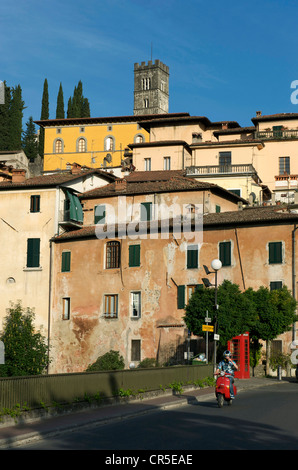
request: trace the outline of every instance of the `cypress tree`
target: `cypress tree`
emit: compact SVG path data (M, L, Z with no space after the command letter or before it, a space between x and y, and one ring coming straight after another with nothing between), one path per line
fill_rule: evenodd
M73 96L69 98L68 105L67 117L69 118L82 117L90 117L90 105L88 99L83 96L83 86L81 81L81 79L76 87L75 85Z
M60 82L59 92L58 93L57 100L56 115L56 119L63 119L65 118L64 103L64 99L62 85Z
M11 101L10 112L10 135L9 150L20 150L22 147L22 122L24 106L24 103L22 99L22 88L18 85L12 89Z
M0 150L3 151L9 150L10 146L10 116L11 94L11 89L7 86L4 80L5 94L5 99L4 104L0 104L0 130L1 128L0 137Z
M23 134L22 144L23 148L24 151L28 159L33 160L37 157L38 151L38 146L36 136L36 129L33 120L32 116L30 116L29 119L26 124L26 130Z
M67 119L68 118L74 117L71 115L73 114L72 109L72 98L70 97L68 101L67 115Z
M48 83L46 78L44 82L42 101L41 116L41 120L45 120L49 119L49 102ZM44 128L42 127L40 128L39 141L39 154L43 159L44 155Z

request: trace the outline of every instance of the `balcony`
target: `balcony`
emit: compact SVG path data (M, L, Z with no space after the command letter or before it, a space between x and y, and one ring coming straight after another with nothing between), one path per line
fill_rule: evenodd
M73 230L78 228L82 228L83 223L80 221L74 219L76 218L72 218L70 209L66 209L68 210L60 210L59 213L59 219L58 221L60 226L64 228L66 230Z
M194 177L202 176L206 177L207 176L219 176L226 175L224 176L230 175L234 176L245 175L250 175L257 177L257 173L253 165L249 164L227 164L223 165L219 165L197 166L191 166L186 168L186 176L196 176Z
M267 140L277 140L275 139L281 140L294 139L298 139L298 130L296 129L291 130L287 129L281 129L277 130L266 130L259 132L255 132L255 137L256 139Z

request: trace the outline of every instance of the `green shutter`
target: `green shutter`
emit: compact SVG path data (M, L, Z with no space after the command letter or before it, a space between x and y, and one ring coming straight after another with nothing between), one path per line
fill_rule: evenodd
M273 242L269 243L269 264L278 264L282 263L282 242Z
M70 202L70 219L79 222L83 222L83 212L81 204L78 197L68 191L67 190L67 195Z
M180 309L184 309L185 307L185 287L184 285L180 285L179 287L178 285L177 302L177 308Z
M104 205L96 205L94 209L94 222L95 224L99 223L101 224L105 224L106 208L106 206Z
M152 217L152 204L151 202L147 202L145 203L141 203L140 212L141 210L141 221L150 221Z
M70 272L71 256L71 252L63 252L62 255L62 266L61 271L64 272Z
M129 266L132 267L136 267L140 266L140 245L130 245L129 248Z
M222 266L231 266L231 242L229 241L227 242L220 242L219 245L219 258L222 263Z
M198 268L198 247L196 246L190 246L188 247L187 248L187 268L189 269Z
M40 239L38 238L31 238L27 240L27 267L39 267L40 263Z

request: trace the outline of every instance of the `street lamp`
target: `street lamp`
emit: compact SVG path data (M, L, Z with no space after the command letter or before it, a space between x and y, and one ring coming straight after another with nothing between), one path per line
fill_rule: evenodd
M220 270L222 266L222 262L218 259L214 259L211 263L211 268L212 266L213 271L209 271L208 267L205 265L203 265L205 271L207 275L211 274L215 274L215 284L211 284L209 280L210 279L204 278L202 279L205 286L206 287L214 286L215 288L215 293L214 304L215 314L214 335L214 337L217 333L217 312L218 308L217 299L217 274L219 270ZM214 373L216 369L216 340L214 340Z

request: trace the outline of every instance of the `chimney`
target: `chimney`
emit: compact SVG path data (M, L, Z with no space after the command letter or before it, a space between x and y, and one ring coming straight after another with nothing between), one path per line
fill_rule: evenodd
M227 122L223 122L222 124L222 128L223 130L227 130L228 128L228 123Z
M256 111L256 116L259 117L262 115L262 111Z
M76 174L80 173L82 169L81 165L78 164L78 163L75 163L71 164L71 172L72 174Z
M12 183L22 183L25 181L26 177L26 170L22 169L13 169L12 172Z
M127 188L127 183L126 179L122 178L124 179L115 180L115 191L118 192L125 192Z

